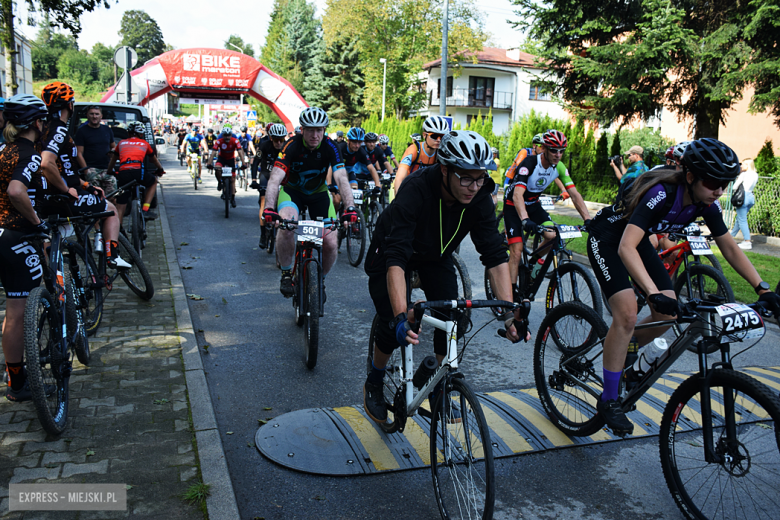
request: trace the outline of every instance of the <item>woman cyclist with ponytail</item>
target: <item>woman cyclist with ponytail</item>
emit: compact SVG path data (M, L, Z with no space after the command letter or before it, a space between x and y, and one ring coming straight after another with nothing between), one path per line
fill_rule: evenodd
M679 313L679 308L669 275L648 237L655 233L678 233L700 217L705 221L725 259L755 289L760 301L771 303L773 312L780 310L780 297L772 292L731 236L723 220L718 199L740 172L740 163L733 150L716 139L704 138L690 143L684 150L681 170L663 169L643 174L617 204L600 211L589 226L588 255L595 274L613 312L613 322L604 341L603 373L604 391L596 407L611 430L618 435L633 432L633 426L617 402L619 385L630 339L634 335L641 347L667 331L668 326L634 331L637 318L637 303L629 276L647 293L651 315L641 323L671 319Z

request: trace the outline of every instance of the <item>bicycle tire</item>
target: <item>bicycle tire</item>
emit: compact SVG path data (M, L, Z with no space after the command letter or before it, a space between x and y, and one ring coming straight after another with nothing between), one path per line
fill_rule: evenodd
M223 181L223 191L225 207L225 218L229 218L230 203L230 199L232 195L233 197L232 190L231 179L226 180L228 181Z
M368 241L370 242L373 238L373 233L376 227L378 219L382 212L381 205L374 201L371 201L369 207L368 230Z
M722 273L710 266L702 264L691 264L678 278L675 284L674 289L678 300L683 303L693 298L707 300L709 295L715 294L724 298L726 303L735 302L734 293L728 281ZM687 327L677 324L673 324L672 329L676 336L680 336ZM686 284L686 277L691 277L691 287L694 295L689 295ZM712 344L708 346L707 353L712 353L719 349L719 345ZM689 352L698 353L696 344L688 347Z
M34 405L40 422L44 429L52 435L59 435L65 430L68 413L68 382L71 368L68 356L63 359L59 351L60 324L53 298L44 287L38 287L32 290L26 302L24 317L24 343L27 375Z
M590 436L603 427L604 421L596 410L597 398L603 388L603 375L602 357L596 348L601 348L599 340L607 335L608 327L600 316L580 302L565 302L553 308L544 318L537 334L534 349L534 377L537 390L542 406L553 424L569 436ZM584 390L579 384L593 388L596 396Z
M349 263L354 267L358 267L362 261L366 246L367 232L366 227L362 213L358 211L358 220L357 224L348 225L346 232L346 245ZM353 229L356 225L358 230Z
M140 256L138 255L124 236L119 235L118 241L121 254L124 258L132 267L129 269L121 269L118 271L120 276L127 286L140 298L147 301L153 297L155 291L152 280L144 263Z
M495 474L490 433L480 404L472 390L462 378L448 379L444 392L439 395L432 411L430 439L430 457L434 491L442 519L479 518L487 520L492 518L495 501ZM460 418L456 415L455 410L459 410Z
M659 440L661 464L667 485L684 517L692 519L749 518L774 518L777 513L777 491L780 487L780 405L775 392L748 375L728 369L717 369L710 372L708 381L711 391L714 453L731 459L720 463L705 460L701 407L701 380L697 374L684 381L673 393L666 406L662 417ZM727 412L723 400L727 393L734 397L736 405ZM725 417L727 413L735 421L733 438L729 435Z
M87 334L91 336L96 333L102 320L102 312L104 300L103 289L101 285L103 276L100 275L90 247L88 255L81 244L72 244L70 247L75 256L82 277L85 303L85 307L83 311L84 322Z
M593 309L599 317L603 315L602 295L600 287L592 271L577 262L567 262L558 265L557 272L558 276L553 276L549 283L546 298L546 309L548 313L554 307L566 301L578 301ZM560 287L562 295L558 293L558 286L560 278Z
M198 186L198 176L195 167L193 167L191 173L193 181L194 188L197 192Z
M142 226L141 221L143 217L141 214L141 208L138 200L132 200L130 206L131 233L132 241L132 247L140 256L142 251Z
M80 298L80 289L75 282L69 265L63 270L65 286L67 294L66 299L66 315L68 336L72 339L73 349L80 363L86 366L89 366L91 355L89 345L89 340L87 336L82 309L77 306ZM65 257L70 264L70 253ZM78 263L75 263L75 269L78 269Z
M392 407L396 404L395 399L403 387L403 382L401 378L402 370L402 348L396 348L390 356L385 366L385 376L383 380L383 394L386 403ZM372 322L368 345L367 360L367 376L371 373L373 364L374 346L376 339L377 331L380 324L379 316L375 315ZM394 433L400 429L400 422L395 420L395 415L392 408L388 412L388 418L386 422L378 425L386 433Z
M314 369L317 363L318 354L319 332L320 304L320 294L318 264L311 260L306 266L305 294L304 299L305 305L303 310L305 339L305 362L308 369L310 370Z

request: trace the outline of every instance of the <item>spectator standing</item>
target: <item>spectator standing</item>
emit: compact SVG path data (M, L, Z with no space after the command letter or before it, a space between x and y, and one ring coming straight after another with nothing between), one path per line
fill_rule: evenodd
M610 161L616 176L620 182L622 184L629 180L637 177L648 171L648 169L643 160L644 149L640 146L636 145L631 147L627 153L629 165L628 170L626 167L624 162L621 162L619 167L612 161Z
M89 184L102 188L106 194L116 189L117 185L116 177L107 172L109 159L116 145L113 132L107 125L101 124L102 118L102 109L96 105L87 109L87 122L78 129L75 136L75 141L79 155L83 158L88 168L84 178Z
M752 249L751 235L748 227L747 216L750 210L755 205L755 198L753 192L758 181L758 174L752 159L746 159L742 162L741 173L733 185L733 191L736 191L741 184L745 191L745 197L743 205L736 209L736 218L731 234L734 238L741 229L744 240L737 246L746 251Z

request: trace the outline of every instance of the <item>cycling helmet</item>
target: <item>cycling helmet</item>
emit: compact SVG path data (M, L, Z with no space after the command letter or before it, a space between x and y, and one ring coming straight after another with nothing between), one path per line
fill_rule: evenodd
M494 155L498 155L499 152L497 148L496 147L492 147L491 149L491 153L496 154Z
M210 134L214 132L213 128L209 128L208 130L208 134L209 132Z
M348 140L357 141L364 141L366 135L364 130L359 127L353 127L349 129L346 137Z
M736 153L729 147L717 139L709 138L703 138L689 143L682 156L682 164L697 177L704 176L724 181L736 179L740 173L740 164Z
M294 133L297 134L301 134L302 132L301 126L296 126L294 130Z
M247 126L243 125L245 126L241 126L240 131L243 132L247 132L248 129Z
M443 116L430 116L423 122L422 129L424 132L433 133L443 134L450 131L449 126L446 120Z
M410 137L413 141L419 142L423 139L422 138L421 134L417 133L413 133L415 134L411 134Z
M271 125L268 130L268 134L270 137L283 138L287 137L287 131L285 126L281 124L276 123Z
M74 101L75 97L74 90L68 84L57 81L55 81L43 87L41 98L51 112L62 108Z
M438 161L442 164L470 170L479 169L496 171L497 167L493 159L490 146L482 136L473 131L460 130L444 133L437 155Z
M145 132L145 128L143 123L139 121L133 121L128 124L127 129L128 133L134 133L142 136Z
M545 135L541 133L534 135L532 142L533 145L540 145L544 144L543 139L543 135Z
M679 143L673 147L673 157L676 161L680 162L687 146L692 142L690 141L684 141Z
M0 111L5 109L5 99L1 97L0 98Z
M227 137L232 135L232 127L231 127L227 125L223 127L221 134L222 136Z
M38 119L46 119L48 116L48 111L44 102L40 99L34 96L27 94L17 94L4 103L4 111L3 115L6 120L15 126L20 129L26 129Z
M675 160L674 153L674 146L670 146L666 151L664 156L666 160Z
M326 128L329 124L329 119L327 114L323 109L316 107L308 107L302 111L299 117L300 126L304 127Z
M379 138L377 134L373 132L370 132L365 134L365 136L364 140L368 142L374 142L378 140Z
M344 132L342 130L338 130L336 133L336 136L339 137L344 137Z
M567 148L568 141L564 134L558 131L553 129L548 129L543 135L542 140L542 144L550 148L563 149Z
M390 140L388 136L384 134L380 134L378 138L379 143L384 145L389 144Z

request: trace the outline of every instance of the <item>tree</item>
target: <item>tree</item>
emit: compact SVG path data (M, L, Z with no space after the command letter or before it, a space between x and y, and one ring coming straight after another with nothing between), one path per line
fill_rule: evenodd
M610 148L610 156L621 156L623 155L620 136L620 130L616 131L616 132Z
M723 0L690 3L684 0L554 0L541 4L532 0L513 0L522 20L515 25L528 31L531 38L543 41L539 60L548 63L545 87L564 99L573 111L607 125L615 121L624 124L636 119L647 120L665 107L676 113L680 119L691 115L695 137L717 137L720 124L746 84L761 76L757 70L744 71L760 57L774 57L773 73L767 73L768 82L759 85L759 96L773 92L769 85L780 76L776 66L779 51L776 44L778 0L738 2ZM780 106L776 91L774 99L762 98L765 104ZM761 28L750 34L748 21ZM763 54L756 51L759 39L763 45ZM755 14L763 10L766 14L761 18ZM755 107L766 106L754 102Z
M245 43L241 37L235 34L231 34L224 44L225 49L231 50L235 51L237 46L241 51L242 53L247 55L251 57L255 56L253 47L250 43Z
M57 62L58 77L84 84L88 84L94 82L98 77L98 70L97 63L87 51L81 50L69 49L60 56Z
M324 76L328 78L327 86L329 91L323 107L328 113L332 124L358 124L362 118L363 110L363 92L365 85L360 70L360 57L356 39L344 41L338 41L326 51L322 65Z
M57 63L61 55L68 50L78 50L77 40L74 36L53 32L48 25L42 25L32 47L31 53L33 80L41 80L53 78L57 76Z
M131 47L137 52L139 65L143 64L161 54L165 52L165 44L163 39L163 35L156 21L145 12L140 10L127 10L123 15L120 26L121 45Z
M771 177L776 175L776 163L773 148L772 141L768 138L754 160L756 169L761 176L767 176Z

